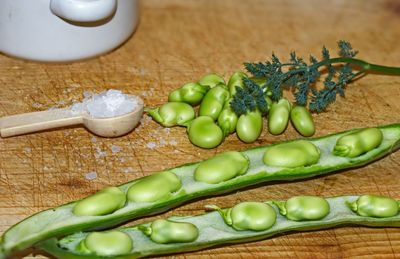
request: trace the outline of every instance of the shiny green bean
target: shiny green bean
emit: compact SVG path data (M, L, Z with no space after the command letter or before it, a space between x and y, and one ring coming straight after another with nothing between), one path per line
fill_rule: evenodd
M186 126L189 122L195 118L195 112L192 106L186 103L178 102L169 102L164 104L159 107L152 109L145 109L146 112L157 122L162 125L166 127L170 127L179 125L180 126Z
M310 136L314 135L315 131L315 128L313 119L311 114L307 108L303 106L296 106L294 107L293 107L290 113L290 119L295 129L303 136L309 137Z
M285 202L277 201L272 202L279 207L280 213L290 220L298 221L311 220L318 220L322 219L328 215L330 211L330 206L328 202L323 198L315 196L296 196L292 197Z
M396 216L399 212L399 202L391 198L383 196L371 195L364 195L359 197L356 201L347 203L351 210L357 213L358 215L367 217L384 218Z
M380 145L383 139L383 135L380 129L376 128L368 128L341 137L337 140L336 144L333 150L333 154L338 156L351 157L356 157L374 149Z
M318 162L320 157L320 152L319 148L312 143L308 141L304 140L291 141L293 142L284 143L272 146L265 151L263 158L263 162L267 165L271 166L286 167L295 168L293 167L307 166L312 165Z
M121 208L125 205L126 201L126 196L124 192L117 187L107 187L98 192L84 199L77 202L72 211L75 215L84 216L96 216L109 214Z
M87 235L85 239L80 242L76 249L80 252L86 254L94 254L100 256L113 256L130 253L133 248L133 241L129 235L123 232L114 230L106 232L93 232Z
M187 103L193 106L198 105L202 100L204 96L210 88L209 86L204 86L197 83L187 83L181 87L171 92L168 97L168 102L182 102Z
M249 159L239 152L234 151L230 151L219 154L211 158L200 163L196 169L195 168L194 178L196 181L209 183L210 184L215 184L229 180L239 175L246 173L249 165Z
M236 93L236 87L238 87L243 88L244 84L243 79L248 77L247 76L245 73L241 72L237 72L233 73L228 82L227 86L229 90L231 96L234 96Z
M223 108L225 103L230 97L229 91L220 85L214 87L207 92L200 105L199 111L199 115L202 116L208 116L212 118L214 119L212 120L217 120L219 115L221 112Z
M251 143L258 139L258 138L261 134L263 127L263 122L261 113L257 110L244 114L240 115L236 127L236 131L238 138L242 141L246 143Z
M131 187L130 186L128 190L127 195L129 201L140 202L149 202L160 201L158 200L169 198L172 193L177 191L181 188L182 184L181 180L173 173L169 171L162 171L143 178L138 181L133 183Z
M211 117L207 116L199 116L191 122L187 129L190 141L195 145L202 148L213 148L217 146L222 143L224 137L223 133L221 129L214 121Z
M218 85L224 85L225 87L225 80L220 76L216 74L210 74L203 76L198 82L200 85L207 86L211 88L212 88Z
M288 124L291 107L290 103L287 99L283 98L278 101L279 102L274 102L271 106L269 111L268 120L268 128L270 133L274 135L278 135L283 133L287 127Z
M224 137L225 137L234 132L235 132L238 119L238 117L236 113L232 110L230 106L230 101L233 99L229 99L229 100L225 102L224 107L217 120L219 127L222 129Z

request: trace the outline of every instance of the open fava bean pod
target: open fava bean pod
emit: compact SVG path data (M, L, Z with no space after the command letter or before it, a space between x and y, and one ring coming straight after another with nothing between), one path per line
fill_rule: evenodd
M289 232L325 229L342 226L355 225L373 227L400 227L399 202L391 198L372 195L363 195L361 196L344 196L329 198L310 196L297 196L284 201L255 202L248 201L240 203L231 208L220 209L215 206L207 206L216 211L197 216L177 217L166 219L159 219L146 224L103 232L78 233L59 239L51 239L39 244L39 248L59 258L103 258L111 256L121 258L134 258L199 250L211 247L235 243L242 243L265 239L275 235ZM93 239L101 233L105 233L107 242L101 240L97 243L93 244Z
M8 256L17 251L22 250L44 240L81 231L105 229L138 217L159 213L196 198L221 194L263 182L280 180L285 181L307 178L349 168L362 166L391 153L400 148L400 123L373 128L357 129L312 139L293 140L272 145L262 146L238 152L234 151L223 153L204 161L184 165L140 178L116 187L110 187L81 200L73 202L40 212L14 225L4 233L0 240L0 259ZM144 246L143 254L149 254ZM185 247L180 247L180 251L185 251ZM366 138L371 139L367 144Z

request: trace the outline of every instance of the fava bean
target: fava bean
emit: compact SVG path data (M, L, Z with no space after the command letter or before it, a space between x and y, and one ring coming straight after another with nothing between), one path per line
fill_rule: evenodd
M293 107L290 113L290 118L292 123L294 127L302 136L306 136L307 137L312 136L315 132L314 122L311 114L307 108L303 106L296 106L294 107Z
M308 141L304 140L291 141L293 142L284 143L272 146L265 151L263 158L263 162L267 165L271 166L286 167L290 167L290 168L303 166L307 166L312 165L318 162L320 157L320 150L312 143Z
M229 90L231 96L234 96L236 93L236 87L238 87L243 88L244 84L243 79L248 77L247 76L245 73L241 72L237 72L233 73L228 82L227 86Z
M211 184L215 184L226 181L235 177L243 174L247 171L249 164L249 160L244 155L239 152L233 151L219 154L214 157L204 161L199 164L195 170L194 177L196 181L205 182Z
M195 145L202 148L213 148L217 146L222 142L224 137L221 129L214 121L211 117L207 116L199 116L191 122L187 129L190 141Z
M235 131L238 119L238 117L235 112L231 109L230 104L231 99L227 100L229 101L226 101L223 109L218 118L218 124L222 130L223 132L224 138Z
M391 198L383 196L369 195L363 195L358 198L355 202L347 203L351 209L359 215L362 216L379 218L383 218L396 216L399 212L399 203L395 200Z
M381 130L377 128L368 128L341 137L338 139L334 148L333 153L334 155L346 157L356 157L361 155L377 147L381 144L383 137Z
M274 102L271 106L269 111L268 120L268 128L270 133L274 135L282 134L285 130L286 129L288 124L291 107L290 103L287 99L283 98L278 101L279 102Z
M202 116L208 116L217 121L218 117L222 110L226 101L230 98L229 92L225 88L220 85L214 87L207 92L200 105L199 111L199 115Z
M188 83L170 93L168 97L168 102L182 102L187 103L193 106L198 105L202 100L204 96L210 88L209 86L204 86L197 83Z
M274 209L268 204L260 202L242 202L229 209L226 214L226 223L232 227L237 230L247 230L260 231L265 230L271 228L275 224L276 220L276 213Z
M102 232L93 232L87 235L85 239L80 242L77 248L77 250L83 253L88 254L94 254L100 256L113 256L126 254L130 252L133 248L133 241L129 235L121 231L113 230L114 231Z
M96 216L109 214L121 208L125 205L126 201L126 194L117 187L107 187L98 192L80 201L74 206L73 211L74 215L85 216Z
M323 218L329 214L330 210L330 206L328 202L323 198L315 196L296 196L289 199L285 202L279 202L281 201L274 202L279 208L281 214L285 216L290 220L298 221L311 220L319 220Z
M245 114L240 115L236 127L236 131L238 138L242 141L246 143L251 143L258 139L258 138L261 134L263 127L262 115L261 114L257 109L256 111L252 111Z
M220 76L216 74L210 74L203 76L198 82L200 85L207 86L211 88L212 88L218 85L224 85L225 87L225 82L223 78Z
M147 235L149 236L151 240L157 243L163 244L176 243L183 243L192 242L196 240L199 236L199 232L198 228L194 225L190 223L184 222L175 222L170 220L158 219L151 223L151 227L147 227L141 226L139 229L143 231Z
M189 122L195 118L195 112L192 106L186 103L178 102L169 102L164 104L159 107L152 109L146 109L146 112L157 122L162 125L166 127L170 127L179 125L180 126L186 126Z
M163 171L143 178L133 184L128 190L127 194L128 200L136 202L152 202L167 198L174 192L178 191L182 185L181 180L173 173L169 171Z

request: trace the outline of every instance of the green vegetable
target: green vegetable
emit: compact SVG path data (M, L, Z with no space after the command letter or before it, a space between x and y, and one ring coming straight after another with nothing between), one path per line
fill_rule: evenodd
M186 126L189 122L195 118L195 112L192 106L188 104L180 102L169 102L164 104L159 107L152 109L147 107L145 110L155 121L162 125L166 127L170 127L179 125L180 126Z
M182 222L176 222L169 220L159 219L152 222L150 226L140 226L139 229L145 233L153 241L160 244L179 243L192 242L196 240L199 234L199 231L196 226L190 223Z
M172 193L177 191L181 188L182 184L180 179L173 173L169 171L164 171L143 178L134 183L127 191L127 196L129 201L138 202L153 202L170 197Z
M333 153L338 156L352 157L356 157L379 146L381 143L383 138L382 133L380 129L374 128L370 128L362 130L352 133L339 138L334 148Z
M360 216L380 218L393 217L399 214L399 203L395 200L391 198L382 196L370 195L364 195L359 197L355 202L348 203L349 207Z
M221 112L223 108L225 103L230 97L228 90L226 90L223 86L219 85L218 85L209 90L203 99L200 105L199 111L199 115L202 116L208 116L212 118L213 120L217 120L219 115Z
M223 132L224 138L235 131L238 119L238 116L232 110L230 106L230 101L231 99L227 100L229 101L226 101L223 109L218 118L218 124L222 130Z
M242 114L239 118L236 127L236 131L238 138L242 141L246 143L251 143L258 139L262 131L263 127L263 125L262 116L260 112L256 110L256 111L249 112L246 114Z
M121 231L113 230L114 231L100 232L92 232L85 237L79 244L76 250L84 254L94 254L100 256L112 256L130 253L133 248L133 241L129 235Z
M223 133L221 129L214 121L211 117L207 116L199 116L191 122L187 129L190 141L195 145L202 148L213 148L217 146L222 143L224 137Z
M279 102L274 102L271 106L268 117L268 128L270 133L274 135L282 134L285 130L287 127L289 119L291 107L290 103L287 99L283 98L278 101Z
M210 86L204 86L197 83L187 83L181 87L171 92L168 97L168 102L182 102L187 103L193 106L198 105L202 100L204 96L210 88L208 87Z
M212 185L195 181L194 172L199 164L193 163L166 170L176 176L182 184L178 191L172 192L165 198L149 203L128 201L125 206L109 214L98 216L75 216L72 211L77 202L73 202L40 212L20 222L9 229L2 235L0 243L0 255L7 256L31 246L36 243L55 236L61 236L75 232L92 229L104 229L132 219L162 212L191 200L206 196L217 195L264 182L282 180L288 181L313 177L335 171L361 166L369 163L393 152L400 147L400 124L377 127L382 131L383 137L382 143L376 148L367 152L362 156L352 158L335 156L331 153L338 138L359 130L354 130L317 138L311 138L307 140L319 149L323 150L318 163L306 167L292 168L267 166L262 161L264 153L269 149L283 143L267 146L261 146L239 152L249 159L249 166L246 173L226 181ZM130 187L146 178L140 178L117 187L126 194ZM144 246L135 245L135 248L148 249ZM293 142L289 140L286 144ZM281 220L278 216L277 221ZM158 252L157 248L154 253ZM198 226L200 230L203 228Z
M204 76L198 81L198 85L199 84L203 86L207 86L211 88L212 88L218 85L225 85L225 83L224 79L220 76L216 74L209 74Z
M112 213L116 210L121 208L125 205L126 201L126 197L125 193L120 190L119 188L115 187L108 187L82 200L77 202L72 211L75 215L80 216L95 216L108 214Z
M330 213L321 219L300 221L290 220L283 216L277 215L277 208L273 208L269 205L258 202L244 202L237 205L230 209L219 209L215 206L207 206L218 211L196 216L176 217L168 219L180 223L191 224L198 229L198 238L188 243L181 243L159 244L155 242L143 235L140 229L144 226L151 226L152 222L144 225L129 227L122 230L127 233L135 240L136 245L131 253L124 255L124 258L132 257L135 258L165 254L178 253L203 249L215 246L228 245L234 243L242 243L265 239L277 235L281 235L287 233L293 233L293 231L306 231L353 225L380 227L400 227L400 214L391 217L381 218L359 216L347 207L346 203L351 203L357 200L359 196L343 196L324 199L330 208ZM76 250L76 244L86 237L87 233L82 234L75 234L59 240L53 239L40 244L38 247L55 256L62 258L84 258L83 255ZM231 218L235 223L238 219L241 225L237 229L228 223ZM231 216L227 217L226 215L229 210Z
M249 161L244 155L239 152L233 151L217 154L216 156L202 162L200 162L194 173L194 179L199 182L203 182L211 184L215 184L229 180L239 175L246 173L249 165Z
M246 69L250 75L258 79L263 78L265 83L261 84L254 82L254 88L245 89L241 95L235 95L232 105L232 109L239 115L257 108L262 111L263 104L256 101L256 108L250 100L256 100L260 97L253 92L261 92L270 91L272 100L276 102L282 98L284 89L289 89L294 95L297 105L306 106L308 103L310 111L323 112L331 103L335 102L337 95L344 97L345 87L354 80L370 73L375 73L393 75L400 75L400 67L391 67L374 64L369 63L363 60L355 58L357 51L353 50L351 44L345 41L338 41L339 57L332 58L328 50L323 46L321 61L311 55L309 63L297 56L295 52L291 52L289 61L282 61L273 53L271 61L244 64ZM318 81L323 81L324 86L319 90L314 89ZM326 78L320 80L320 76L327 72ZM246 99L246 103L241 101ZM250 80L254 81L251 77Z
M295 167L308 166L315 164L319 161L320 157L320 152L319 148L310 141L302 140L294 141L273 146L267 149L263 157L263 161L266 165L273 166L293 168Z
M325 217L329 214L330 210L329 203L323 198L315 196L296 196L289 199L285 202L279 201L272 202L279 208L280 214L285 216L290 220L300 221L309 220L319 220Z
M297 106L293 107L290 113L290 118L293 125L296 130L303 136L309 137L310 136L314 135L315 131L314 122L311 114L307 108L306 107L297 105Z
M233 73L228 82L227 86L229 90L231 96L234 96L236 93L236 87L238 87L243 88L244 84L243 79L248 77L247 76L245 73L241 72L237 72Z

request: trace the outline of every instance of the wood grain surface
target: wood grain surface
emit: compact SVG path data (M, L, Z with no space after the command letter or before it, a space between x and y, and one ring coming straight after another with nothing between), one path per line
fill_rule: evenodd
M162 104L170 91L187 82L198 80L205 73L216 72L228 78L232 72L243 69L243 61L264 61L273 53L286 58L292 49L304 56L313 53L318 56L323 44L335 53L337 40L344 39L350 41L359 52L359 57L374 63L400 66L400 2L396 0L353 1L285 0L248 0L142 0L141 5L141 19L137 31L124 45L111 53L91 60L69 64L46 64L20 60L0 55L0 116L4 116L65 106L82 99L84 91L98 92L108 89L119 89L142 97L147 106ZM244 144L233 135L215 150L204 150L191 145L183 128L164 129L145 116L139 128L122 138L108 139L94 136L82 128L67 128L10 138L0 139L0 233L33 213L84 197L106 186L119 184L163 169L206 158L223 151L243 149L298 137L291 125L283 135L273 137L264 130L257 143ZM285 235L263 241L223 247L190 253L173 255L169 258L367 258L400 258L400 230L393 228L344 227L335 229ZM170 211L163 215L200 214L206 204L230 206L240 201L251 200L285 199L299 194L330 196L371 193L391 196L400 199L400 151L369 166L303 181L264 185L217 197L196 201ZM377 75L369 75L347 87L345 98L340 98L324 113L314 115L318 136L359 127L365 127L399 122L400 106L400 77ZM95 179L87 179L95 174Z

